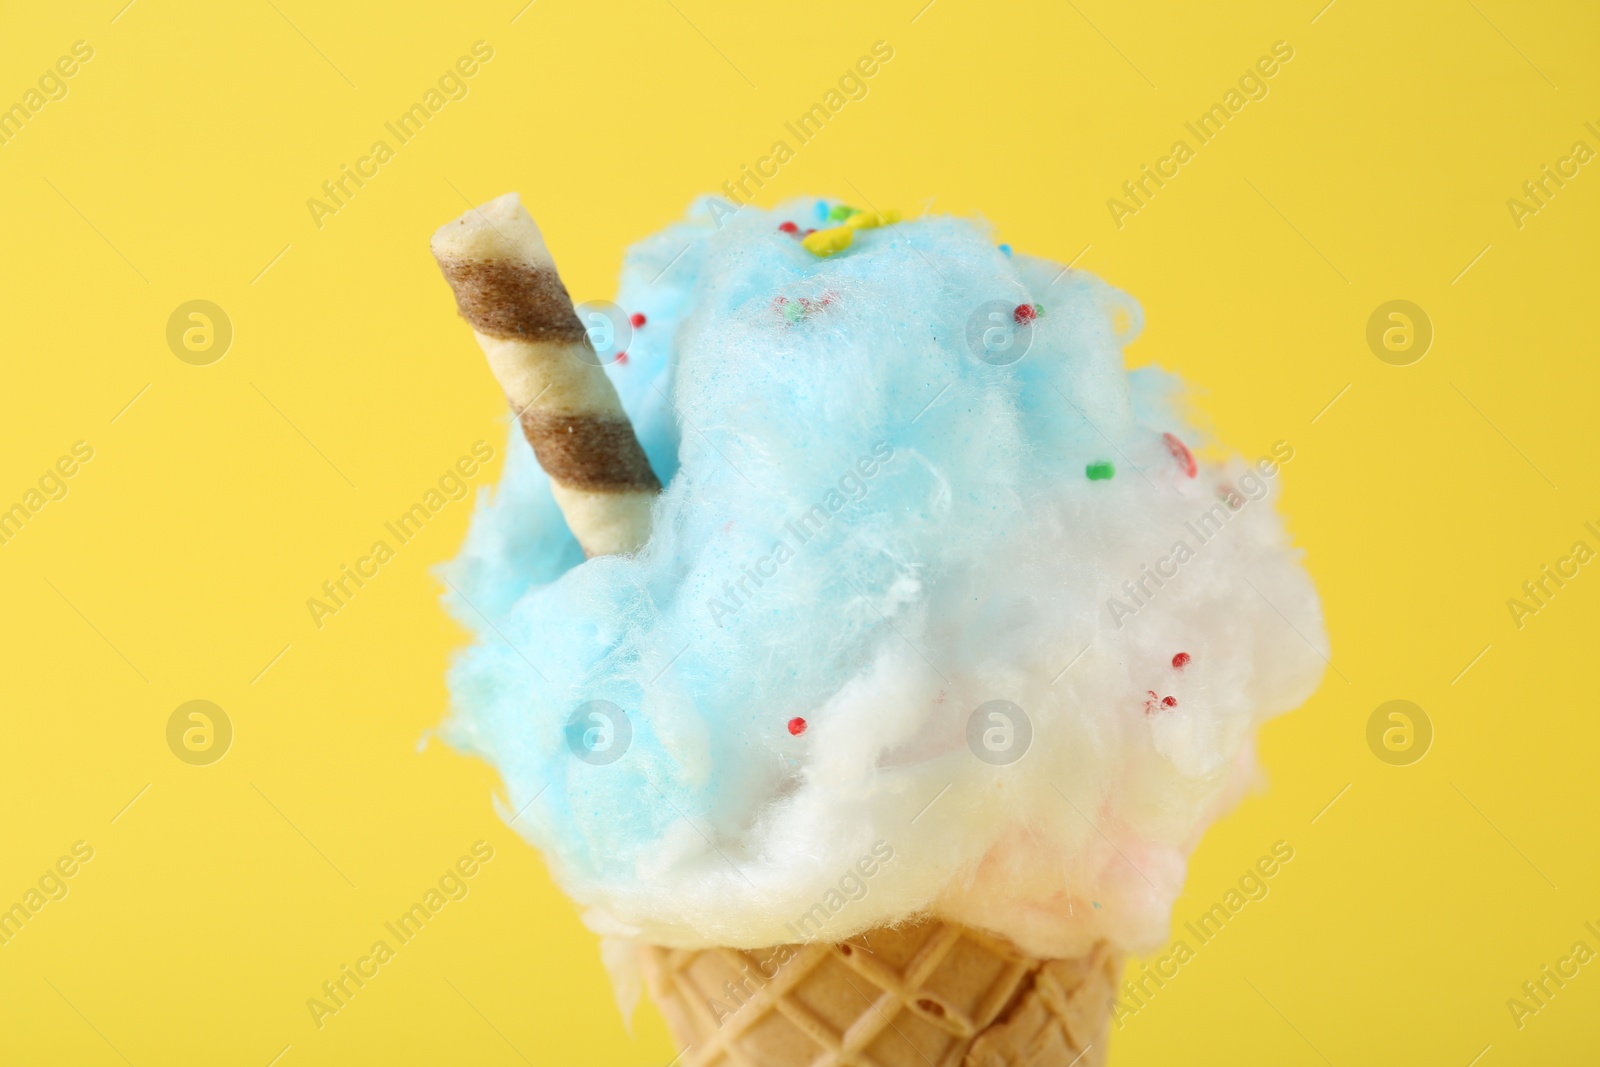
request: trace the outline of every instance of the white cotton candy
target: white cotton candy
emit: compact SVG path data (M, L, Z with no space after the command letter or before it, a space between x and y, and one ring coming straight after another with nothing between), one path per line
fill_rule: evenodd
M1327 652L1318 601L1273 505L1289 443L1263 457L1187 466L1202 441L1172 408L1179 383L1153 368L1128 374L1121 355L1142 321L1134 301L1086 273L1000 251L975 221L936 217L857 233L850 249L820 260L777 225L823 226L809 201L721 218L706 207L630 251L617 302L648 317L611 373L663 485L651 541L638 556L582 559L516 429L501 487L483 499L451 579L484 616L449 598L477 639L451 670L451 740L498 766L515 822L600 933L673 945L758 947L809 939L832 940L927 913L990 929L1043 956L1074 956L1102 937L1135 951L1163 942L1191 848L1251 780L1256 727L1305 700L1320 680ZM574 712L614 706L622 722L590 717L569 729Z

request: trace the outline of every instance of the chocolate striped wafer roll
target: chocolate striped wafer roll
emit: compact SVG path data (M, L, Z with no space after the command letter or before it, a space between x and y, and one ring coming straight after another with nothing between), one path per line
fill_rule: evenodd
M588 339L540 232L514 192L469 211L436 231L430 246L456 298L460 314L469 322L541 465L551 478L553 494L587 557L637 551L650 537L650 507L660 487L615 391Z

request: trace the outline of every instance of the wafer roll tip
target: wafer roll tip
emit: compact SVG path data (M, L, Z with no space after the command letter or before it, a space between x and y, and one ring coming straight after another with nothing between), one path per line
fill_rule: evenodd
M515 193L507 193L448 222L433 235L431 249L455 296L460 314L471 326L542 468L551 478L553 495L587 556L633 552L648 541L651 504L660 487L611 382L600 367L538 227Z
M440 227L432 237L431 248L437 259L520 260L527 265L553 267L554 263L539 228L522 204L518 192L509 192L467 211Z

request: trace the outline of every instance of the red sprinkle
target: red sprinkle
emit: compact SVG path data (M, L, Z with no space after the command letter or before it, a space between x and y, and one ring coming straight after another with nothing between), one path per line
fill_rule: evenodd
M804 732L807 727L807 723L805 719L801 717L795 717L788 721L787 728L791 735L798 736Z
M809 228L803 231L803 236L808 236L816 232L816 228Z
M1036 313L1034 307L1029 304L1022 304L1015 307L1013 315L1014 321L1018 324L1023 324L1031 322L1036 318Z
M792 235L798 234L799 230L798 226L793 221L785 221L778 226L779 231Z
M1191 656L1186 652L1179 652L1173 657L1171 662L1173 667L1180 670L1184 668L1191 660Z
M621 352L617 354L614 362L619 365L627 364L627 352Z
M1188 477L1193 478L1197 476L1197 463L1186 445L1177 437L1170 433L1163 433L1163 439L1168 449Z
M1150 699L1145 701L1144 710L1147 715L1153 714L1163 707L1168 708L1176 707L1178 702L1174 696L1159 697L1153 690L1146 690Z
M638 328L644 326L647 320L645 314L636 312L631 315L630 320L631 324L634 328Z

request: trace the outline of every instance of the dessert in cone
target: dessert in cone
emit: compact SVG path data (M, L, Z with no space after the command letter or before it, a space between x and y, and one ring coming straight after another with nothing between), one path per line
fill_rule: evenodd
M1105 1062L1106 1034L1121 960L1104 942L1077 960L1038 960L1002 939L952 923L927 921L871 931L834 945L809 944L750 952L721 948L693 950L646 947L641 950L646 984L683 1050L683 1067L918 1067L1094 1067Z
M1121 961L1164 942L1190 850L1254 777L1254 729L1309 696L1327 659L1317 598L1269 498L1293 444L1280 440L1255 462L1191 452L1204 439L1180 410L1181 383L1153 366L1128 371L1122 357L1143 321L1137 303L1091 275L995 245L980 222L800 201L768 211L711 200L628 255L618 305L574 307L541 231L512 193L450 221L433 236L433 251L516 421L499 492L481 498L445 602L478 638L452 669L451 743L494 761L506 785L505 818L539 849L597 934L625 1015L646 984L692 1066L1087 1067L1108 1057Z

